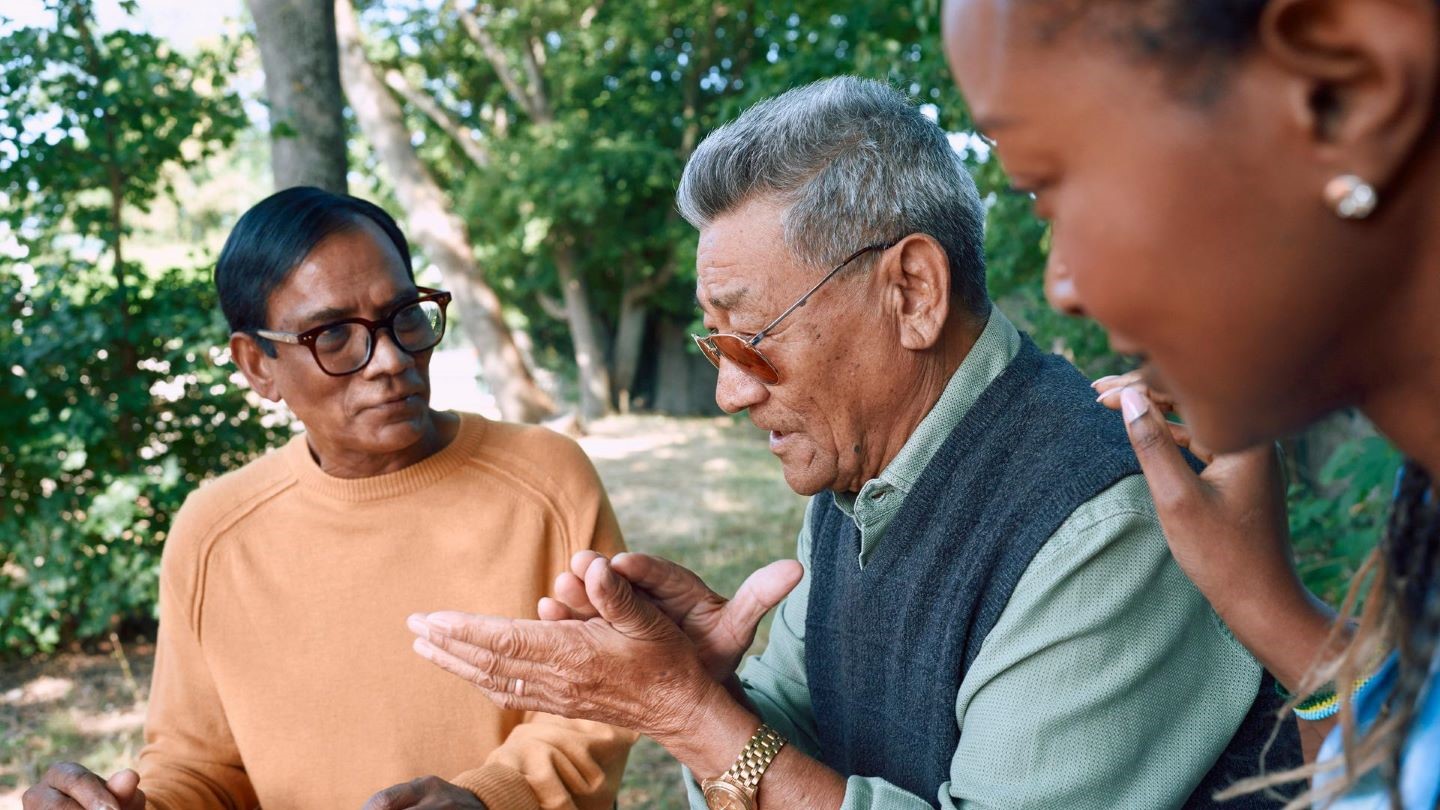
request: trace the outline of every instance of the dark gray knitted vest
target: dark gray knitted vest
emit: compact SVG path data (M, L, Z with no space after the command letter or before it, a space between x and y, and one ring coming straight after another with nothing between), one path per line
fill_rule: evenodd
M1097 404L1088 383L1065 359L1041 353L1027 337L1017 357L981 396L944 443L913 488L863 570L858 567L859 535L853 520L840 511L829 493L814 498L811 509L812 552L805 648L807 675L824 763L842 774L879 777L934 804L941 784L946 782L960 734L953 711L961 682L1034 555L1075 509L1139 468L1119 415ZM1258 773L1260 753L1281 703L1267 674L1252 709L1219 762L1194 793L1187 807L1216 806L1208 797L1240 777ZM1301 764L1298 733L1291 720L1272 749L1267 770ZM1279 808L1283 803L1255 797L1224 803L1226 808ZM1046 767L1066 768L1061 760Z

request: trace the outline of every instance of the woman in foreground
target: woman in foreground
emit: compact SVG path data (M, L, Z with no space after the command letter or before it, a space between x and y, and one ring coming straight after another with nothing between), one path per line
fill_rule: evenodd
M1440 800L1440 687L1435 687L1440 623L1440 523L1432 475L1440 473L1440 110L1440 5L1431 0L948 0L944 33L951 66L981 130L994 140L1010 177L1054 226L1046 291L1056 308L1096 318L1110 330L1113 348L1145 358L1143 374L1098 384L1107 402L1122 407L1177 559L1239 638L1300 700L1335 682L1343 710L1314 767L1287 777L1314 776L1312 792L1300 802L1332 807L1434 808ZM1269 444L1336 409L1356 406L1407 455L1389 528L1368 567L1375 575L1357 620L1341 623L1300 585L1289 559L1284 506ZM1191 437L1219 455L1200 477L1184 465L1175 443ZM1167 428L1161 403L1178 402L1189 430Z

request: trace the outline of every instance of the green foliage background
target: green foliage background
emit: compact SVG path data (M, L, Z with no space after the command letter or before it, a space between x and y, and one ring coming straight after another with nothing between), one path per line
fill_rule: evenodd
M204 178L207 158L231 159L253 128L229 84L246 44L229 42L187 57L144 32L93 32L86 0L48 0L57 24L39 28L0 27L0 306L6 325L0 336L0 656L26 656L105 636L153 617L158 560L170 519L190 489L284 439L286 424L240 386L223 350L226 334L210 284L212 254L178 262L125 258L132 239L184 240L223 232L253 196L183 233L133 227L159 202L183 210L179 184ZM929 106L947 132L967 133L969 117L942 60L936 0L849 6L818 2L721 4L691 0L609 0L587 27L577 24L575 5L557 0L520 0L492 17L495 37L539 35L555 122L542 126L524 120L468 37L434 3L370 2L365 15L376 64L395 68L452 110L464 126L484 133L490 164L476 167L432 120L411 114L418 148L471 228L478 254L512 319L530 333L539 363L565 371L570 357L567 327L540 303L558 295L554 266L541 246L555 232L575 239L585 283L604 326L612 329L624 290L674 269L649 306L671 317L693 320L693 232L673 213L673 194L688 144L761 98L830 74L853 73L889 81ZM1390 447L1361 427L1295 453L1291 524L1306 581L1333 600L1379 533L1397 460ZM990 288L1000 306L1048 348L1062 352L1093 377L1127 368L1095 325L1058 316L1044 304L1041 282L1049 234L981 141L969 138L962 149L988 204ZM359 193L389 199L372 156L357 144Z
M0 415L0 657L51 651L64 642L97 638L153 615L160 551L170 519L190 490L206 477L237 466L277 438L274 418L264 419L222 362L226 333L206 266L149 266L125 259L130 217L144 213L173 188L173 170L195 169L208 154L230 147L245 122L237 96L222 89L235 68L233 50L183 56L152 35L131 31L97 32L85 3L54 3L55 27L13 29L0 38L0 238L8 253L0 270Z

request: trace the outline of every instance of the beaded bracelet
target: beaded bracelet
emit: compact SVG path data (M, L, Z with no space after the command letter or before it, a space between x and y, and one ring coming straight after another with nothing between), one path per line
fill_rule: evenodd
M1329 718L1338 713L1340 704L1339 698L1332 686L1327 686L1307 697L1293 709L1299 719L1313 722ZM1352 696L1373 680L1376 675L1373 674L1364 678L1355 680L1351 692ZM1281 696L1288 700L1291 696L1277 682L1276 687Z

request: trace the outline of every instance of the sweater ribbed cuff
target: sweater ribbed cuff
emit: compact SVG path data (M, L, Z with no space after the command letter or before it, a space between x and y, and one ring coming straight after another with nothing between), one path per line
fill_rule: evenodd
M488 764L479 768L467 771L450 780L454 784L473 793L491 810L540 810L537 798L528 782L520 772L500 764Z

